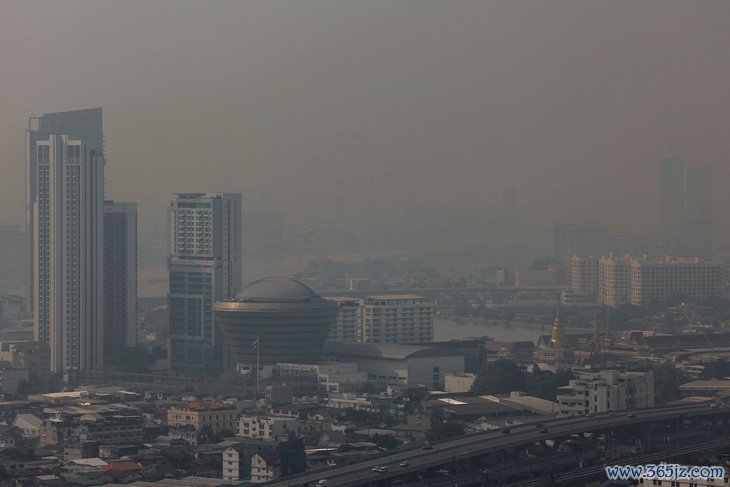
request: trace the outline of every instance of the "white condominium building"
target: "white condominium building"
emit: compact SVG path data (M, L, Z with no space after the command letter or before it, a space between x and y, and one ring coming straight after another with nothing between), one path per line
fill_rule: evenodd
M620 372L616 370L605 370L594 373L579 373L578 378L569 381L569 385L559 388L557 399L559 414L563 415L578 414L588 414L639 408L654 407L654 377L652 371L642 372Z
M630 288L631 266L632 257L628 256L618 257L612 254L606 257L602 257L599 262L599 302L609 306L616 306L628 303L630 299Z
M673 296L681 296L693 299L702 299L711 296L721 297L725 295L725 266L719 263L703 262L696 258L691 260L666 258L660 261L653 261L645 259L634 259L631 264L631 289L630 300L631 304L639 306L645 305L655 302L661 302Z
M597 297L599 292L599 259L591 256L585 257L575 255L571 258L570 265L570 272L571 290L576 293L591 297Z
M368 297L362 304L362 330L361 341L367 343L378 343L411 344L433 342L433 303L421 296L415 295L380 295Z
M38 195L36 205L36 243L34 255L36 273L34 312L37 338L50 344L52 371L78 370L101 367L103 354L103 215L104 159L85 145L83 141L70 139L67 135L51 135L48 140L37 140Z
M103 257L104 167L101 132L101 108L47 115L32 119L27 134L27 173L29 264L29 294L35 322L35 339L50 344L50 370L59 372L98 368L103 365Z

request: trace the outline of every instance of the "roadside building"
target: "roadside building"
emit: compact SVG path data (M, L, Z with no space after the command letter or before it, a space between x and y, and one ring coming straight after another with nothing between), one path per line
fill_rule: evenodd
M239 419L238 430L238 436L244 438L253 438L270 441L282 441L287 439L293 435L297 435L299 430L299 420L291 417L263 416L243 416Z
M412 385L421 384L431 389L442 390L444 386L444 378L446 374L464 374L464 357L456 350L443 349L429 346L413 345L348 343L327 342L323 354L337 361L357 364L360 370L368 374L368 381L386 385Z
M277 452L263 452L255 454L251 461L251 482L255 484L271 481L281 477L282 467L282 462L281 455Z
M594 373L580 373L578 378L570 380L568 385L560 388L557 398L558 402L558 414L563 415L599 413L632 409L654 407L654 379L653 372L621 372L617 370L605 370Z
M222 431L235 431L238 425L238 419L239 413L234 407L220 402L210 401L195 401L172 407L167 411L167 420L168 426L174 426L191 425L195 427L196 431L200 431L206 428L215 433Z

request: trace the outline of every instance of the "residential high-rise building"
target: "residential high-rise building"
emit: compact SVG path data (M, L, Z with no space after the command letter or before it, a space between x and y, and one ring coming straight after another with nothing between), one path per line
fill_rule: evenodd
M666 249L671 254L676 255L679 245L679 237L681 232L684 210L684 161L678 157L668 157L660 160L659 177L660 233L665 242Z
M27 250L26 297L33 312L34 294L34 284L36 280L35 262L33 258L36 243L36 235L35 214L38 188L37 147L37 140L47 140L51 134L65 134L84 142L88 148L103 156L103 135L102 108L87 109L45 114L41 117L31 117L26 135L26 229Z
M337 320L331 329L328 340L343 342L359 342L361 337L361 300L349 297L328 297L327 300L335 302L338 306Z
M119 351L123 352L126 348L133 348L136 344L137 292L137 203L128 203L104 201L104 346L107 358Z
M101 108L45 115L39 118L31 118L27 135L27 228L30 257L28 277L30 301L35 321L35 339L50 344L50 369L55 372L100 368L103 364L103 248L104 165Z
M675 297L694 299L703 299L711 296L724 297L725 293L725 265L720 263L703 262L698 259L672 259L666 256L663 260L633 259L631 263L631 288L630 301L632 305L642 306L656 302L663 302L670 298Z
M367 343L383 343L410 344L427 343L433 341L433 303L421 296L413 295L380 295L367 297L362 306L362 336L361 341Z
M583 256L595 255L593 256L605 255L608 251L609 233L609 229L606 225L587 223L559 223L554 225L554 257L561 263L565 265L569 264L570 260L574 255Z
M599 260L599 302L608 306L616 306L630 302L631 280L631 265L632 257L628 256L618 257L612 254Z
M590 297L597 297L599 293L599 258L589 256L583 257L575 255L571 259L570 264L571 286L571 290L577 293Z
M168 259L169 283L168 305L169 313L169 361L172 370L192 374L217 374L223 366L222 337L214 325L212 306L214 302L235 297L241 287L241 195L237 193L178 193L169 208L169 235L170 255Z

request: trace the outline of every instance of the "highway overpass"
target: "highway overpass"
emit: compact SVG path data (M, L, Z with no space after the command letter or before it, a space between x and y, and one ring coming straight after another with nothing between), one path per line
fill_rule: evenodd
M280 487L293 487L303 485L315 486L319 480L327 480L328 487L351 487L369 485L390 485L392 481L400 477L406 479L416 473L497 453L513 451L523 446L546 441L556 444L576 435L593 433L597 435L621 429L630 429L634 431L645 431L649 436L652 427L659 423L673 423L685 421L710 421L715 424L724 424L730 421L730 407L722 405L717 407L708 402L640 410L628 413L599 414L592 417L577 417L542 420L511 427L506 434L502 429L463 437L430 445L432 449L417 449L397 452L354 464L339 466L310 473L305 473L266 483L261 485ZM387 472L372 472L375 466L387 466ZM401 467L402 462L406 462L407 466Z

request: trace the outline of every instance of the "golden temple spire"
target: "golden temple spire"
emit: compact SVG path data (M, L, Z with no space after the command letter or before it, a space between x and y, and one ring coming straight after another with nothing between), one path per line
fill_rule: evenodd
M554 347L558 348L564 346L565 336L564 331L560 322L560 301L558 301L556 315L552 330L552 336L551 334L550 344Z

